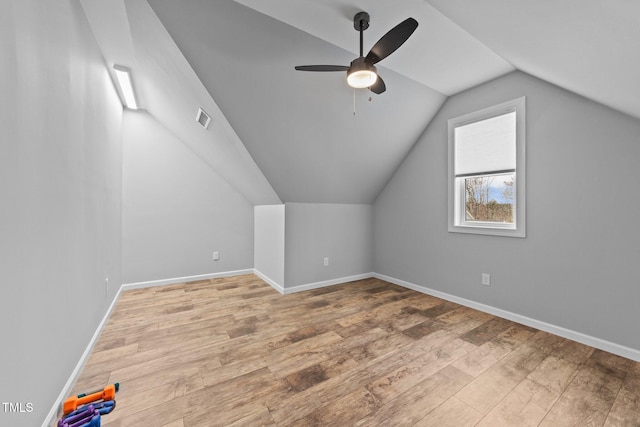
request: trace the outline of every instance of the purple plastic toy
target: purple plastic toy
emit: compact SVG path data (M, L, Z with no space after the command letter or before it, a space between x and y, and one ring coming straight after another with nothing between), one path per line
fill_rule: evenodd
M88 405L88 406L79 411L77 411L63 418L58 421L58 427L100 427L100 416L99 411L95 409L93 405Z

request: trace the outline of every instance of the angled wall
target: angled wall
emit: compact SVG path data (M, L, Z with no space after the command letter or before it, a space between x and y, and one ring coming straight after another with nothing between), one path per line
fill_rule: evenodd
M285 205L262 205L254 207L254 268L256 273L282 293L285 281Z
M285 247L285 288L296 288L300 289L342 282L347 279L371 274L373 265L372 237L373 225L373 205L355 204L287 203L286 202ZM325 258L329 258L326 266Z
M2 328L2 350L0 354L0 402L20 405L17 413L4 404L0 409L0 426L37 426L44 421L73 372L115 295L121 281L121 130L122 108L100 52L79 4L71 1L43 2L32 0L13 0L0 2L0 94L0 195L0 270L3 276L0 291L0 324Z
M634 218L640 210L640 199L636 196L640 173L637 163L640 158L640 121L522 73L516 72L451 97L447 101L378 198L374 206L374 271L383 275L576 332L638 355L640 350L640 336L637 332L640 309L640 290L636 265L640 255L640 230ZM526 95L527 127L527 237L523 239L447 233L447 119ZM481 273L491 273L491 287L481 286Z
M127 284L173 280L178 282L219 273L253 268L253 207L248 200L211 168L203 159L148 113L141 111L125 111L123 137L123 282ZM213 260L213 252L219 252L219 260Z
M254 267L257 274L280 292L286 294L371 277L373 264L373 206L356 204L289 203L282 205L255 206L255 246Z

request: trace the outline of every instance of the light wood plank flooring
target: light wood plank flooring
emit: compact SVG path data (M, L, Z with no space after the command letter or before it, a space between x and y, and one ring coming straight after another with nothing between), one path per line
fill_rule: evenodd
M611 354L481 312L374 279L282 296L254 275L234 277L123 292L72 393L96 389L113 382L121 383L115 411L103 417L103 425L184 427L199 426L501 426L640 426L640 364Z

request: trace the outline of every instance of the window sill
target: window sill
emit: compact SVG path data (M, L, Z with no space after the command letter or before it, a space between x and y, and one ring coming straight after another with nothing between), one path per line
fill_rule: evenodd
M507 237L526 238L526 231L514 228L498 227L494 225L475 225L471 226L463 225L450 225L447 232L454 233L460 233L484 235Z

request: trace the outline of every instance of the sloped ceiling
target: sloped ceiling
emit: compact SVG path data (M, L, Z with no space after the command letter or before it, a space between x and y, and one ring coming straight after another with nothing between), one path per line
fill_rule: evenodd
M445 100L450 95L518 69L640 118L640 24L640 2L628 0L537 0L491 0L476 2L469 0L236 0L111 0L124 3L135 49L133 62L140 64L147 110L188 142L255 204L282 202L372 203ZM347 87L344 73L306 73L294 71L295 64L347 64L357 56L358 34L353 28L353 15L363 9L371 15L371 26L364 34L365 52L391 28L410 15L419 21L419 28L399 50L378 64L388 90L380 95ZM193 132L193 100L212 110L224 132L223 142ZM82 0L107 5L112 1ZM106 44L118 37L104 37Z
M281 201L207 90L202 84L149 5L146 0L81 0L81 4L105 59L109 72L113 73L112 65L117 64L130 68L139 105L173 133L204 162L253 204L275 204ZM195 120L199 106L213 116L213 122L206 132Z
M352 53L351 58L358 57L358 39L352 23L355 14L363 10L371 15L371 24L364 34L369 47L395 25L410 16L419 22L418 30L411 36L411 41L383 61L384 66L446 95L451 95L513 70L512 66L437 10L423 0L380 1L362 0L270 0L235 0Z
M296 64L323 63L348 64L356 55L234 1L213 2L204 0L177 2L170 0L151 0L151 5L203 83L224 112L233 127L283 202L348 203L372 203L397 167L446 98L444 94L391 70L379 67L387 85L387 92L376 96L365 89L355 91L346 85L344 73L304 73L293 70ZM350 19L343 18L344 26L351 29L347 34L349 41L357 46L358 36ZM398 23L381 21L384 33ZM403 48L414 41L409 39Z
M459 0L427 0L430 4L518 69L638 118L640 118L640 1L634 0L485 0L481 1Z

